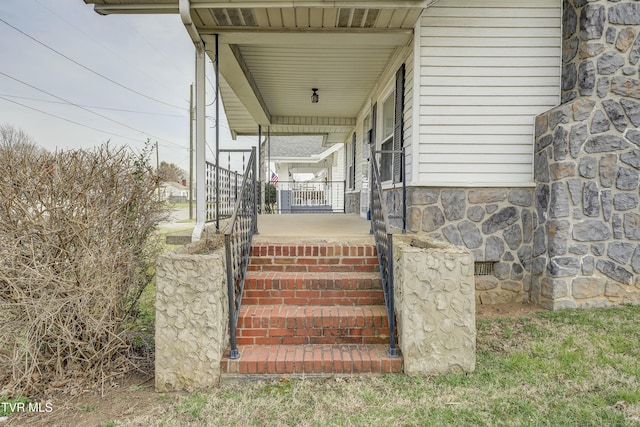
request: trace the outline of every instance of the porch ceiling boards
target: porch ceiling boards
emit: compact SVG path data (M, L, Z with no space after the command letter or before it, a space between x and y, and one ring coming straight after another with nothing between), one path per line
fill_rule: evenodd
M221 97L232 135L256 135L258 125L269 126L272 134L323 134L327 144L347 141L355 126L355 117L368 101L368 97L397 49L410 43L415 23L423 9L438 0L417 1L413 0L398 1L362 0L341 1L301 0L278 1L191 0L191 17L213 60L215 34L218 34ZM84 0L93 5L98 13L178 13L178 0ZM319 103L311 104L312 88L318 88Z

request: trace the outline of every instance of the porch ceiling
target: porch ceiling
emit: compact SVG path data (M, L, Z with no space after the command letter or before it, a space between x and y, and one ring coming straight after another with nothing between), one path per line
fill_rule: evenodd
M353 0L349 1L301 0L279 1L191 0L191 17L210 57L214 58L215 34L218 34L221 97L232 135L256 135L258 125L269 126L272 134L323 134L326 143L345 142L355 127L356 117L397 49L408 44L412 38L413 27L423 8L438 0L414 1ZM86 0L99 13L178 13L178 0ZM311 104L312 88L318 88L319 103Z

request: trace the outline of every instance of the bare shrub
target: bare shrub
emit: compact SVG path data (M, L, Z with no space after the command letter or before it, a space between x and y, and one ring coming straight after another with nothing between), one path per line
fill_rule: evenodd
M159 244L154 241L156 224L167 216L167 209L156 197L157 177L149 166L147 154L135 155L125 148L115 149L106 145L96 149L50 153L35 148L31 145L5 141L0 146L0 385L2 394L37 395L48 389L102 379L127 369L127 353L131 345L128 330L136 314L135 306L141 293L152 277Z

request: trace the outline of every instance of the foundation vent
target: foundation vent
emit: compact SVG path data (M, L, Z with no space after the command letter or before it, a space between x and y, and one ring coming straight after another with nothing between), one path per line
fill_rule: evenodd
M474 275L476 276L480 276L493 275L494 273L494 264L496 264L492 261L482 261L480 262L475 262L474 265Z

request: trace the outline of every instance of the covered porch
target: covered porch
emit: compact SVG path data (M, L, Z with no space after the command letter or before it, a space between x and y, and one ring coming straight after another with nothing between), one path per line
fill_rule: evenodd
M398 65L413 47L414 28L423 10L433 4L433 0L386 2L377 0L331 1L310 0L245 2L186 0L86 0L100 14L141 13L147 14L178 13L195 47L196 87L194 125L195 137L196 226L193 237L198 240L208 218L207 205L222 199L217 187L214 195L206 190L206 141L215 140L215 162L218 169L221 150L219 144L221 114L224 109L232 138L256 135L258 147L272 135L320 135L325 145L352 143L358 134L360 141L375 124L375 117L366 125L357 121L363 112L370 110L380 92L385 90ZM259 150L257 162L257 182L269 182L271 175L268 166L269 153ZM215 113L207 113L206 79L215 82ZM351 165L348 179L346 171L334 174L332 181L354 183L355 166ZM215 114L214 135L207 136L206 118ZM207 57L213 62L213 70L207 70Z
M175 375L191 368L185 356L199 359L192 366L204 366L197 376L255 377L353 375L401 372L443 372L453 368L473 371L475 364L474 291L470 252L428 241L414 245L392 237L377 162L375 133L378 128L386 142L381 145L387 160L402 161L392 141L402 142L405 62L414 57L414 28L424 9L437 1L325 1L311 0L250 2L221 0L87 0L101 13L179 13L196 50L195 144L197 221L192 238L199 240L207 220L206 208L212 205L218 211L225 198L219 187L220 153L233 151L219 148L220 112L223 107L232 136L257 136L257 143L234 197L238 200L226 226L223 245L204 257L199 253L206 245L199 241L167 261L157 288L161 296L192 291L185 307L176 308L173 298L159 298L158 317L162 319L157 347L168 350L157 361L157 388L182 387L184 380L193 381L193 373ZM357 171L367 174L371 223L358 215L258 215L259 188L272 178L264 140L272 135L321 135L324 145L349 144L348 167L332 176L333 181L342 181L355 195ZM213 61L215 79L215 193L207 197L205 173L207 56ZM211 331L208 324L216 324L217 338L198 339ZM200 331L203 311L210 314L205 331ZM181 333L182 325L194 325L188 336ZM432 274L416 271L416 267L426 265ZM216 211L216 229L221 232L220 216ZM363 148L358 159L355 147L358 141ZM403 278L394 289L394 273ZM193 271L196 264L201 262L202 272ZM396 296L410 295L395 304ZM175 319L174 313L191 319ZM370 168L365 153L372 155ZM449 285L440 287L443 276ZM377 105L384 99L378 116Z

